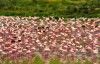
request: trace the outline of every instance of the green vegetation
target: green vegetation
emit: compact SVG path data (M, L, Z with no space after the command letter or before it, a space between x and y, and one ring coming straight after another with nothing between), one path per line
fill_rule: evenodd
M46 64L39 56L36 56L34 60L30 62L23 60L19 62L17 61L12 61L6 60L0 61L0 64ZM57 57L48 61L50 62L48 64L64 64L64 63L59 61L61 60ZM83 64L93 64L93 63L87 60L85 60L85 62ZM74 63L76 64L82 64L82 62L83 61L78 60L78 61ZM71 64L71 61L67 61L67 59L65 64ZM100 60L100 58L97 59ZM100 62L99 61L99 63L100 63Z
M45 62L38 56L36 56L34 62L31 63L33 64L45 64Z
M0 0L0 15L13 16L40 16L38 17L44 16L48 16L63 17L100 17L100 4L99 0Z

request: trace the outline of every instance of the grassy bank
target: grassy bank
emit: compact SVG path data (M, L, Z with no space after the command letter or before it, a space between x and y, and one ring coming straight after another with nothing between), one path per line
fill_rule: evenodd
M44 16L49 16L64 17L100 17L100 2L96 0L95 1L91 1L91 0L90 1L80 0L82 1L78 0L58 0L60 1L52 0L43 0L45 1L41 0L43 1L35 0L0 0L0 15L11 16L41 16L39 17Z

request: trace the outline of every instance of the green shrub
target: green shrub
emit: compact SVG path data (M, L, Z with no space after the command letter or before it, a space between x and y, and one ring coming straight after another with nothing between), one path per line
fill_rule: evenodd
M80 7L78 11L80 12L78 13L84 14L88 14L89 12L88 7Z
M69 14L76 13L77 12L77 8L74 6L68 6L67 9L66 13L67 12Z

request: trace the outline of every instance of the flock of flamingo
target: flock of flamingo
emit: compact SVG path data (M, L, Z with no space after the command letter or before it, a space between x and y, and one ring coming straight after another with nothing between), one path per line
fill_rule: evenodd
M92 59L93 63L94 64L98 64L98 60L100 48L100 18L70 18L72 19L65 18L47 17L40 18L38 17L20 17L4 16L0 16L0 58L4 57L5 59L16 60L20 60L23 58L27 59L31 59L35 57L35 55L39 54L41 58L45 61L47 61L57 56L60 58L61 62L65 62L68 58L69 59L73 62L71 63L74 64L75 61L77 61L77 58L81 58L82 62L84 62L84 58L88 60Z

